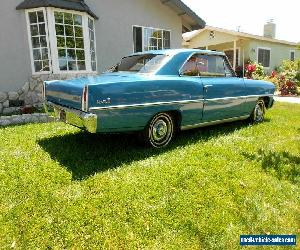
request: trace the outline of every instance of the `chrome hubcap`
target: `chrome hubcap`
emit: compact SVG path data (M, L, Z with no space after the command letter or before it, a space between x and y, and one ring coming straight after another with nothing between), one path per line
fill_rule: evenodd
M153 138L155 141L159 141L165 138L168 133L168 127L165 121L161 120L159 120L153 125L153 129L152 132Z
M255 121L258 122L262 121L264 117L264 112L263 108L261 104L257 104L255 110Z

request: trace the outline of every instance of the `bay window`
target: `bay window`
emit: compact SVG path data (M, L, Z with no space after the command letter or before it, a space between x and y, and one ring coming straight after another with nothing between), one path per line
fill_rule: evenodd
M53 8L38 8L40 9L27 10L27 21L30 39L30 44L32 63L32 69L34 74L51 73L57 74L62 73L84 73L95 72L97 69L95 41L95 30L94 19L89 15L83 12L64 10Z
M46 30L47 30L46 22L45 18L45 14L43 10L33 11L28 13L28 21L29 27L28 27L31 46L31 50L32 66L35 72L50 72L49 55L49 45L48 38Z

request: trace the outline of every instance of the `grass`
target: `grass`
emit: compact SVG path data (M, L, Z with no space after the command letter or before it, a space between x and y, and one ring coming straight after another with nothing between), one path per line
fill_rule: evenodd
M245 121L184 132L177 137L170 147L164 150L142 149L131 135L90 135L70 126L58 123L0 128L0 248L35 249L137 249L239 249L239 234L295 234L300 235L300 105L292 104L276 104L274 108L268 111L266 123L250 126Z

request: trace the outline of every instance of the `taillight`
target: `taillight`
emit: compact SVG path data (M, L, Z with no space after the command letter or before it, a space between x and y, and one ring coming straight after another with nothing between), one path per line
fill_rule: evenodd
M82 110L87 112L88 110L88 86L85 86L83 90L82 101Z

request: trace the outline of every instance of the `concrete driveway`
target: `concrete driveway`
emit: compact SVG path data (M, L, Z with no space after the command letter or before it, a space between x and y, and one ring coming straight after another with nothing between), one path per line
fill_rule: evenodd
M283 97L275 96L274 99L275 101L280 102L296 103L300 104L300 98L298 97Z

